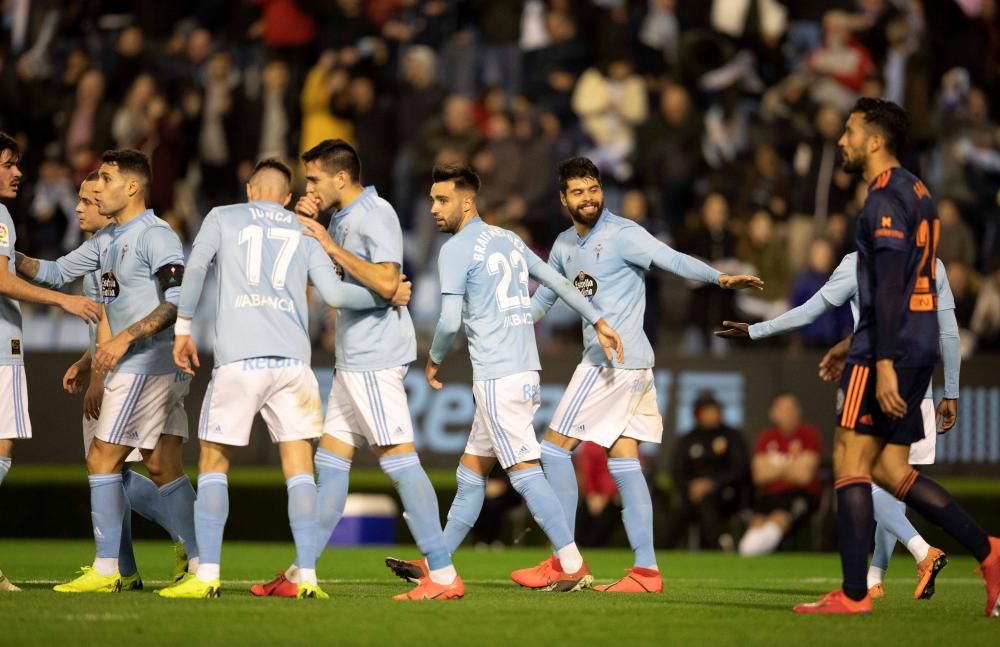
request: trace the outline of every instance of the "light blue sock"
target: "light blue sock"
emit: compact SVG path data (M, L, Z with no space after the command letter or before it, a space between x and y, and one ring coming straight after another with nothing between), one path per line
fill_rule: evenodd
M314 569L318 552L316 544L318 537L318 519L316 513L317 489L313 473L303 473L290 477L286 482L288 497L288 515L297 555L296 564L299 568Z
M200 557L199 546L196 537L194 515L195 492L187 476L183 475L173 481L159 488L162 507L173 531L171 536L176 535L177 540L181 542L189 559Z
M314 460L318 478L316 503L317 519L317 537L314 543L316 550L316 557L311 561L317 562L342 516L348 493L351 461L318 447Z
M171 538L175 543L179 543L176 533L167 515L162 502L159 488L149 478L131 470L123 471L123 475L128 474L123 480L129 504L133 512L159 525L170 534Z
M623 505L622 518L630 545L634 554L634 567L652 569L657 568L653 539L653 514L650 494L638 458L608 458L608 467L619 491Z
M194 520L198 547L202 549L200 555L200 564L220 565L222 540L229 511L228 484L227 475L222 473L207 472L199 475L197 498L194 504Z
M12 461L10 457L4 457L0 456L0 485L9 471L11 467Z
M119 572L123 577L132 576L138 571L133 549L131 527L131 509L127 495L128 489L128 484L132 475L132 471L126 467L122 473L123 486L126 493L119 551Z
M873 485L872 490L874 516L876 523L875 545L871 565L886 571L897 540L906 544L919 534L906 517L906 505L880 487Z
M96 557L118 559L119 555L123 520L126 508L124 488L122 482L122 474L96 474L88 476L91 492L91 513L96 546Z
M575 535L575 524L579 492L576 475L571 452L547 441L542 441L541 446L541 462L545 477L559 500L565 516L566 521L571 533Z
M460 464L456 471L457 485L457 492L447 516L447 521L444 531L445 543L450 554L454 554L468 533L475 524L481 512L485 498L486 478L465 466Z
M427 559L429 570L433 571L450 566L452 562L441 527L437 497L416 453L408 453L391 456L384 456L379 459L380 467L393 482L402 502L404 511L403 516L417 545Z
M532 467L507 473L513 487L524 499L531 513L557 551L574 542L573 535L566 523L562 507L555 493L545 477L541 467Z

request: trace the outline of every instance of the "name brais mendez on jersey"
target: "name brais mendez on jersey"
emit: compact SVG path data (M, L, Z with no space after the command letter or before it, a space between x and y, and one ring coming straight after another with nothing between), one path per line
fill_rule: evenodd
M497 293L507 295L515 272L519 273L519 284L526 287L528 279L528 265L524 257L515 252L509 259L500 253L491 254L487 259L485 255L487 246L492 239L498 237L506 238L518 250L524 250L527 246L512 232L496 228L487 228L477 238L473 251L473 261L486 262L488 272L492 275L502 272L501 288ZM528 309L527 312L515 312L504 316L503 328L535 325L530 310L532 297L523 287L517 298L508 297L501 300L498 304L501 311L517 308Z
M252 293L237 295L234 300L233 307L237 309L263 307L289 313L294 311L294 302L288 298ZM265 220L285 224L291 224L293 216L290 212L280 212L254 207L250 207L250 211L253 216L254 221ZM248 259L259 258L261 251L261 241L241 235L240 244L248 243ZM279 253L279 263L284 259L286 268L290 257ZM274 230L282 232L282 238L287 230ZM272 237L270 230L267 235ZM288 244L287 238L284 245Z

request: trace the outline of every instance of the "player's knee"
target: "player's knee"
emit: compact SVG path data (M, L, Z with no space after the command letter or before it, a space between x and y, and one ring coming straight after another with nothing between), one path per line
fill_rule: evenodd
M544 440L551 444L566 450L571 451L579 444L578 440L562 434L549 427L545 432L544 436Z
M119 470L121 461L117 458L106 443L95 440L88 452L86 462L89 475L102 474L112 474Z

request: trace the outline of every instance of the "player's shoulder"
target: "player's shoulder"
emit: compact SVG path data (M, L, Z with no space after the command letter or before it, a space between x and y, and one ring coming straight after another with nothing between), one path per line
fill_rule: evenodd
M12 223L12 217L6 206L0 202L0 222L8 223Z
M923 182L916 176L905 168L897 167L885 171L874 180L869 191L868 201L879 204L894 203L904 208L910 206L923 197L930 197L929 192Z
M357 218L359 215L365 221L369 221L374 218L383 221L394 221L398 223L398 216L394 208L389 201L379 195L374 187L367 187L358 198L356 203L351 209L351 215Z
M641 228L641 226L635 221L617 215L609 211L607 211L603 216L604 221L603 226L608 230L614 232L619 232L633 228Z

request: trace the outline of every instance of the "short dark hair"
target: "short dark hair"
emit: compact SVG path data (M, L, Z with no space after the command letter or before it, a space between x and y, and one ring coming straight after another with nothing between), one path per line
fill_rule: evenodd
M332 174L342 171L346 171L352 181L359 182L361 177L361 161L355 148L347 142L341 139L326 139L302 154L301 158L304 163L310 163L314 161L319 161L326 171Z
M143 183L144 188L148 188L152 181L152 172L148 156L139 150L138 149L120 149L108 150L103 153L101 159L102 163L115 164L118 168L120 172L133 174L139 176Z
M908 132L911 124L910 119L905 110L895 103L884 99L863 97L857 100L850 112L862 114L866 124L873 126L878 129L885 140L887 150L894 155L898 155L905 146Z
M432 180L434 183L451 181L454 182L456 189L472 191L477 194L481 188L482 184L480 177L471 167L465 164L450 164L435 166L432 171Z
M97 171L92 171L86 176L81 184L87 182L92 182L96 181L101 177Z
M282 174L291 185L292 179L292 172L289 166L281 160L275 157L271 157L260 160L254 167L250 176L251 178L259 172L267 169L274 170Z
M16 140L8 134L0 130L0 155L5 151L10 151L10 157L16 161L20 159L20 149Z
M558 167L559 185L561 193L565 193L568 187L568 183L571 179L594 178L600 185L602 181L600 171L590 159L581 156L577 156L566 159L559 163Z

